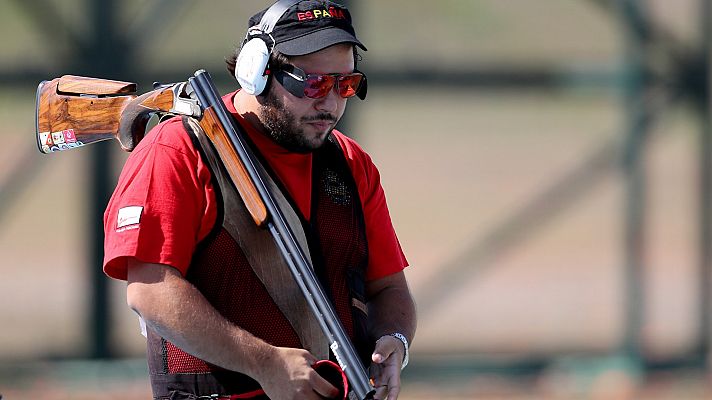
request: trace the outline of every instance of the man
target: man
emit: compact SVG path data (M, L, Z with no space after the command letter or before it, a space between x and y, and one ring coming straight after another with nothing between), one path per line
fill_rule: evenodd
M128 159L105 214L105 250L104 271L111 277L128 280L127 302L140 316L147 332L149 369L155 398L235 398L310 399L333 398L339 391L313 370L317 357L308 350L289 313L283 311L270 295L270 284L260 280L255 272L273 257L257 254L237 237L246 233L229 227L233 212L229 185L219 180L220 169L209 161L212 146L201 144L185 119L175 118L158 125L137 146ZM365 77L355 70L357 48L366 49L356 37L347 8L326 0L282 1L250 18L248 33L238 56L228 60L228 69L237 76L243 89L223 96L226 106L246 132L251 145L301 221L314 268L351 339L370 364L377 399L396 399L399 393L401 367L407 363L408 346L415 334L415 308L403 272L407 264L392 226L377 170L370 158L356 143L333 128L344 112L348 97L365 97ZM269 59L260 60L263 45Z

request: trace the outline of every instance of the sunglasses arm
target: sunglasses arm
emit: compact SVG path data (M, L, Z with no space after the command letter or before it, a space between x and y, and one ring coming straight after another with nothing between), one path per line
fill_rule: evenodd
M291 94L299 98L304 98L304 91L306 83L306 73L300 69L292 66L292 70L283 69L275 73L273 77Z
M367 77L363 72L356 70L353 71L356 72L360 73L364 76L363 77L356 92L356 96L361 100L365 100L367 93L367 88L368 86L367 81Z

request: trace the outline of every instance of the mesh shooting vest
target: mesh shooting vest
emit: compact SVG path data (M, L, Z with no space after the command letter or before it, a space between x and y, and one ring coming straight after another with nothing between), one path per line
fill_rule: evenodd
M304 308L280 304L286 300L272 297L270 292L279 297L282 288L272 279L261 276L272 272L253 268L250 261L259 260L260 254L253 254L260 244L244 242L261 234L271 241L265 230L246 235L236 234L236 207L244 207L233 187L210 142L192 120L184 118L184 125L210 169L219 205L218 217L212 232L199 244L186 277L226 319L274 346L306 348L318 357L326 357L328 350L320 347L326 342L324 337L313 338L314 323L304 325ZM369 342L366 331L365 276L368 254L363 213L358 191L340 146L331 134L324 146L313 154L311 222L298 217L305 234L309 253L317 276L335 308L337 314L365 364L369 363L373 344ZM148 363L154 398L183 398L187 393L205 396L216 394L226 395L246 393L259 389L259 384L246 375L222 369L188 354L148 329ZM291 279L288 271L279 270L277 282L286 275ZM280 188L280 182L271 171L267 171ZM299 210L289 196L285 195L295 210ZM320 348L310 349L303 341ZM258 151L253 147L254 153L260 158ZM283 285L294 284L293 279ZM244 213L240 218L251 218Z

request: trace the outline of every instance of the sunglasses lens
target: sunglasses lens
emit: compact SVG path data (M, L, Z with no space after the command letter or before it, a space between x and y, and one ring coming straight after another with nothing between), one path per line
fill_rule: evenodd
M338 87L339 95L344 98L351 97L355 95L361 83L363 76L362 74L352 74L348 75L343 75L339 76L338 81Z
M304 93L307 97L316 99L321 98L326 96L333 87L336 80L336 76L326 75L308 75L305 86Z
M341 97L346 98L354 96L357 92L361 84L364 77L360 72L346 75L328 74L321 75L317 74L308 74L304 83L304 96L314 99L319 99L327 96L334 86L338 83L338 92Z

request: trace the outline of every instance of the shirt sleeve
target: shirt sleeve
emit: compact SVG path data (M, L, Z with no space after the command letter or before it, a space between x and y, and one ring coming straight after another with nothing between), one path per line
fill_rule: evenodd
M209 233L215 220L216 212L213 189L210 180L210 173L193 147L180 119L176 118L159 125L150 132L128 158L104 215L105 244L104 271L108 276L118 279L127 280L126 258L131 256L144 262L164 264L175 267L185 276L197 243Z
M386 196L381 184L380 173L369 155L353 140L340 134L335 135L340 143L355 180L363 208L369 252L366 280L370 281L390 275L401 271L409 265L396 234L387 205Z

